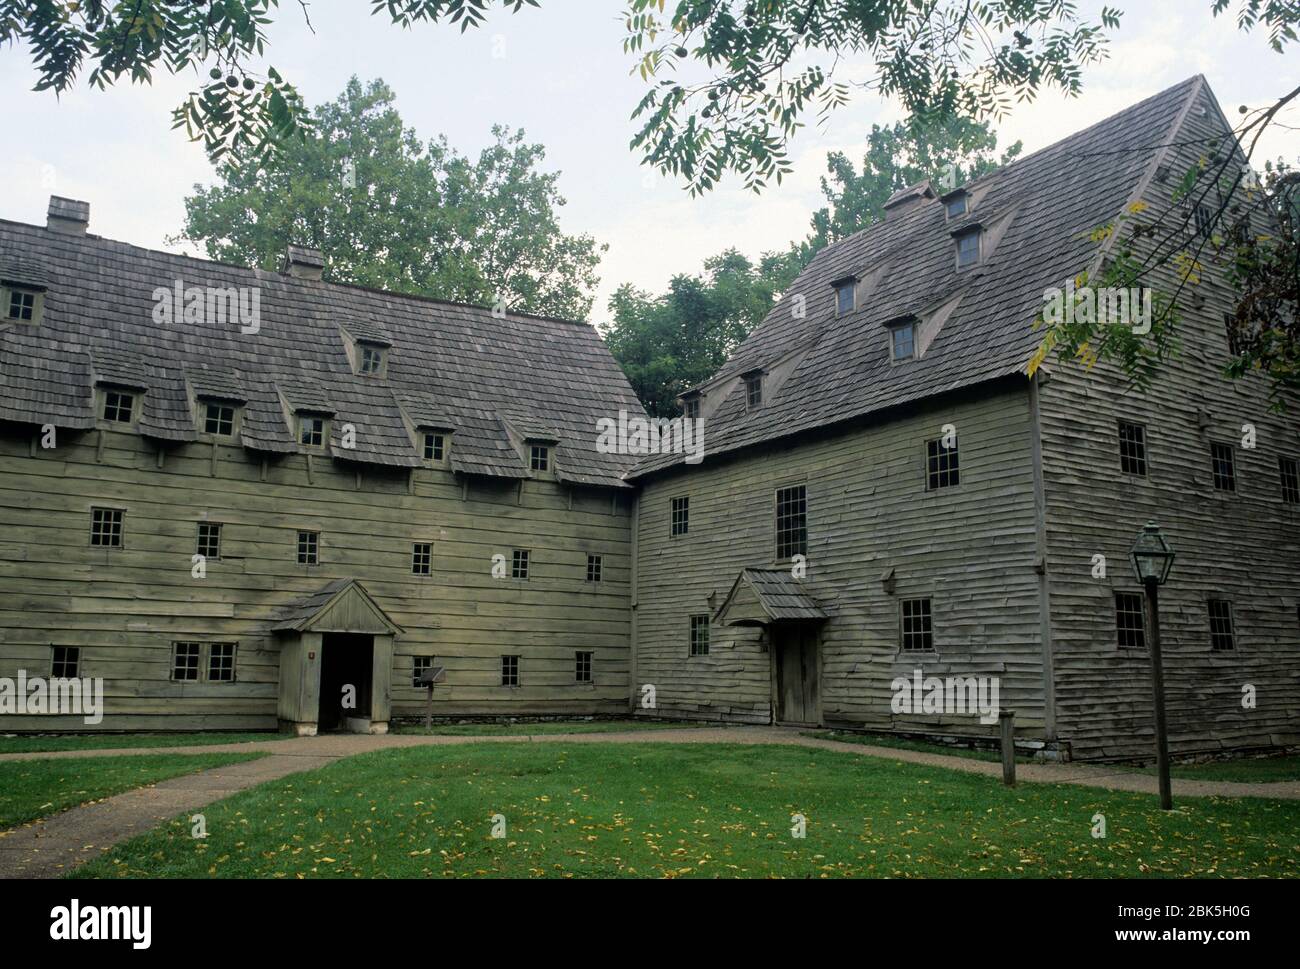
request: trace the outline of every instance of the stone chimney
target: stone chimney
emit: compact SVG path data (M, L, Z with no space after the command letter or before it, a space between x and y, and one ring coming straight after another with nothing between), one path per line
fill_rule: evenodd
M325 264L323 256L319 249L289 244L287 248L284 265L281 271L295 278L317 280L321 280Z
M51 195L47 215L47 229L74 235L86 235L89 222L89 203Z
M886 220L892 220L915 208L930 199L934 198L935 194L928 179L922 181L897 192L885 202L884 207Z

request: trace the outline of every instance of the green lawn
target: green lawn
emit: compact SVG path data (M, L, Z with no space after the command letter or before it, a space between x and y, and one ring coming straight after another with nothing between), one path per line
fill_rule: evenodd
M192 746L286 739L287 736L272 732L256 733L180 733L101 735L0 736L0 753L16 753L127 748Z
M574 734L599 733L662 729L678 729L702 726L698 723L677 723L634 720L602 721L577 720L573 721L561 721L502 723L433 724L427 731L423 725L399 725L392 732L407 735L506 736L524 736L544 734Z
M81 804L185 774L260 757L257 753L214 753L191 755L136 755L119 757L65 758L0 762L0 830L6 830L24 822L42 818Z
M693 877L991 876L1300 876L1300 801L1179 798L1177 812L1162 813L1151 796L1059 785L1004 787L994 778L798 746L496 743L478 745L408 748L363 755L270 783L207 807L209 839L196 843L182 818L120 846L74 873L77 877L558 877L585 876ZM791 837L794 814L806 816L806 839ZM508 837L491 838L492 818L504 815ZM1097 813L1106 815L1107 838L1090 836Z
M828 730L804 731L805 736L828 740L887 748L949 755L957 757L995 762L1001 762L1001 755L999 751L958 747L904 738ZM1029 762L1031 758L1017 754L1017 762Z

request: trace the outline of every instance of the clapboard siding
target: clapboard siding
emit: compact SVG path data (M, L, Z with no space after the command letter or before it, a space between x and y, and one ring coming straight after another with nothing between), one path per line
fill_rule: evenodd
M688 657L688 615L717 610L742 567L790 566L775 560L774 489L799 482L807 485L809 543L806 587L835 613L823 628L821 695L825 722L894 730L938 729L983 735L993 730L972 717L894 715L891 709L891 680L921 667L926 676L983 675L1000 677L1001 702L1018 710L1017 721L1027 733L1042 733L1043 704L1028 387L1022 381L982 397L927 406L891 421L755 452L646 482L639 500L634 690L653 684L658 708L639 713L767 723L772 719L770 658L761 634L745 627L712 626L710 655ZM933 492L925 491L925 443L950 422L959 430L961 486ZM917 596L932 596L936 649L933 655L900 654L898 600ZM670 537L670 498L690 495L690 530L686 536ZM889 567L895 569L896 591L886 595L880 578Z
M394 716L424 714L427 693L412 686L413 655L434 655L449 673L434 695L440 715L595 713L625 711L628 694L630 500L601 488L570 490L549 480L501 488L463 487L461 479L437 468L394 473L356 471L323 459L294 455L265 464L237 447L190 444L166 451L160 467L155 447L137 435L115 431L63 432L54 450L33 449L25 430L11 425L0 438L0 675L49 675L52 645L80 646L83 676L104 677L107 713L99 730L275 727L280 666L280 643L269 629L278 611L338 578L357 577L403 632L396 638L392 687ZM238 642L237 680L229 684L171 681L171 643L180 640ZM90 508L101 505L126 509L123 550L90 547ZM190 576L199 521L222 523L221 559L208 561L205 579ZM492 555L530 550L530 580L492 579ZM320 530L320 566L296 564L297 530ZM9 729L80 728L81 721L8 717ZM432 542L432 576L411 574L412 543ZM499 686L502 654L520 654L520 688ZM574 650L594 652L594 684L575 683ZM602 583L585 582L587 554L602 556Z
M1266 385L1259 377L1233 382L1220 375L1229 355L1222 316L1234 302L1217 269L1208 262L1197 290L1206 302L1198 310L1182 297L1181 350L1146 394L1126 389L1118 375L1103 364L1086 374L1074 366L1061 366L1043 386L1041 396L1053 644L1059 730L1077 758L1149 757L1154 749L1149 664L1144 653L1118 648L1113 600L1115 590L1140 591L1126 555L1144 522L1156 520L1178 553L1170 580L1161 590L1161 618L1171 751L1183 753L1300 743L1300 506L1282 502L1278 456L1300 457L1296 399L1282 415L1270 411ZM1183 143L1210 135L1221 122L1206 88L1202 90L1165 159L1171 174L1167 182L1151 181L1141 196L1157 213L1169 204L1170 190L1206 146ZM1145 479L1121 473L1116 424L1120 418L1146 425L1149 470ZM1238 646L1231 652L1211 652L1207 598L1232 601ZM1210 442L1235 444L1238 492L1228 495L1212 487ZM1107 577L1092 577L1092 556L1107 556ZM1241 697L1247 684L1257 689L1257 707L1244 710ZM1244 424L1256 426L1257 447L1242 448ZM1171 293L1174 279L1165 273L1154 284Z

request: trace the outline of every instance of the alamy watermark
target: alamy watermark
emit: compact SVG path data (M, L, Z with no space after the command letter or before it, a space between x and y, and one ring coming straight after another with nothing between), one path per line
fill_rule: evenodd
M699 464L704 458L704 418L677 417L673 418L648 418L637 415L629 415L627 411L621 409L617 418L601 418L596 421L597 437L596 448L599 453L629 455L684 454L686 464Z
M81 716L86 725L96 725L103 721L103 706L104 686L102 678L48 678L37 676L29 677L25 670L19 670L16 678L0 677L0 715L30 715L34 716L57 715Z
M186 286L183 280L177 279L172 288L157 287L151 292L154 300L153 321L163 327L176 323L216 327L237 323L241 334L250 335L260 332L260 287L246 287Z
M1135 334L1150 333L1152 320L1152 290L1148 288L1100 287L1076 287L1074 281L1070 279L1063 288L1054 287L1044 290L1043 321L1050 326L1068 325L1075 322L1105 325L1116 324L1131 327Z
M891 683L892 698L891 707L894 714L944 714L948 715L979 714L980 723L990 725L999 720L999 695L1000 685L998 677L974 676L924 677L923 669L914 669L912 677L897 677Z

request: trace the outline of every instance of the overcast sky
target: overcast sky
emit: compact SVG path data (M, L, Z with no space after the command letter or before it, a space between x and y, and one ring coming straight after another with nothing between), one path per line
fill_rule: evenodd
M569 204L559 213L564 231L589 233L608 245L593 321L605 320L607 295L623 282L658 291L675 272L696 271L704 258L730 246L754 256L806 234L810 215L822 202L818 184L828 150L842 150L859 159L871 123L897 120L897 107L868 96L836 114L829 128L802 131L793 144L794 177L756 197L732 183L700 199L644 168L627 146L635 128L628 115L645 88L621 50L623 0L542 0L542 8L513 15L495 11L486 27L463 34L446 24L403 31L368 13L370 0L314 0L309 7L315 34L306 31L297 3L285 2L270 33L270 62L292 81L311 105L335 98L353 73L366 80L381 76L395 90L402 119L426 139L442 132L459 151L476 156L496 122L520 128L547 148L546 168L563 172L559 185ZM184 250L165 241L181 227L184 197L195 183L211 181L211 170L200 148L170 128L170 112L198 82L193 76L158 75L152 87L126 85L107 92L80 89L61 98L30 91L36 77L24 49L0 50L0 116L6 144L0 156L0 218L43 224L50 193L90 201L92 232L144 246ZM1020 139L1033 151L1196 73L1205 74L1230 119L1240 103L1258 107L1295 86L1296 50L1283 57L1269 51L1262 33L1241 34L1228 17L1212 18L1210 0L1129 0L1109 61L1086 72L1082 97L1072 101L1051 93L997 123L1001 146ZM1263 146L1262 157L1300 158L1300 132L1278 129ZM1080 8L1093 14L1100 5L1084 1ZM1294 112L1285 120L1300 128Z

